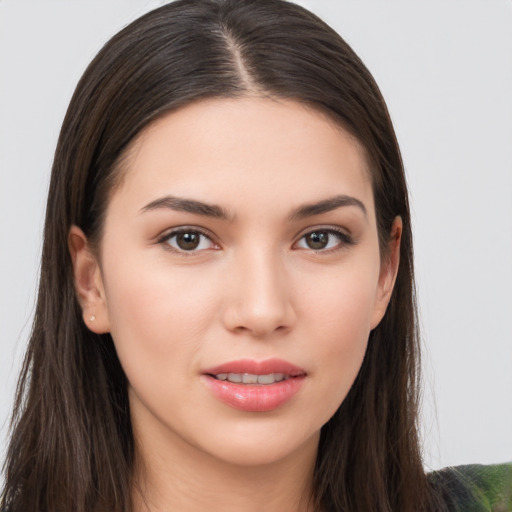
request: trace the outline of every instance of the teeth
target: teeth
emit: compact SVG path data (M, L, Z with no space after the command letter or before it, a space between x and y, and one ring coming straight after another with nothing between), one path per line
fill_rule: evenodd
M258 383L261 384L271 384L275 382L275 378L274 374L270 374L268 375L262 375L258 376Z
M281 373L273 373L265 375L260 375L245 373L241 374L237 373L221 373L214 376L219 380L228 381L234 383L254 384L258 384L265 385L271 384L285 380L285 374Z
M242 377L242 382L245 384L254 384L258 383L258 376L254 374L250 374L244 373Z

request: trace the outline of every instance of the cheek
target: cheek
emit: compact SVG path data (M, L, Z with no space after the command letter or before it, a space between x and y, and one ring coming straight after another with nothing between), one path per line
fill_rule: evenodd
M175 268L171 271L165 263L159 262L142 266L143 272L135 273L132 269L141 268L133 258L111 266L104 271L108 278L105 288L112 336L120 359L128 376L132 372L141 372L143 368L151 368L154 372L161 366L188 364L195 351L199 350L201 334L208 328L215 307L213 294L208 286L208 280L197 279L190 283L190 274ZM166 365L161 364L165 359Z
M309 318L309 322L322 332L327 339L332 341L326 344L334 350L339 349L344 345L356 344L362 339L367 338L370 331L376 300L378 277L378 261L372 264L360 265L348 265L338 271L326 272L325 275L315 276L311 281L311 285L300 294L308 298L303 304L302 314ZM339 339L339 344L333 341Z
M350 374L357 372L365 352L370 330L371 314L373 310L370 306L372 300L371 294L365 295L359 291L352 293L342 292L331 296L331 300L323 304L319 302L318 305L323 306L317 313L316 329L317 349L322 360L323 366L328 366L335 374L337 369Z
M315 376L321 384L324 410L323 421L326 422L335 412L347 395L360 369L366 351L375 301L376 273L369 266L364 274L354 270L318 283L314 290L309 290L309 303L303 314L309 319L305 324L308 331L308 338L316 341L309 346L312 353Z

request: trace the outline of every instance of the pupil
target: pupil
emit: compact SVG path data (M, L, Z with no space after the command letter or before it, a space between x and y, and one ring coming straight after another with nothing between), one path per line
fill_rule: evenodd
M308 246L312 249L322 249L326 247L328 243L328 232L314 232L309 234L306 238Z
M186 250L192 250L197 248L199 244L200 240L200 236L196 233L181 233L177 235L177 244L181 249Z

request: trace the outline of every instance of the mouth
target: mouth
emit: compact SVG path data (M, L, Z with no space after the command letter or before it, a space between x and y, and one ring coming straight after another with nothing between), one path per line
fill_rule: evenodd
M216 398L235 409L252 412L262 412L274 410L288 403L299 391L307 375L306 371L286 361L275 359L260 362L249 360L242 360L230 362L208 370L203 373L203 381Z
M226 373L210 374L209 376L221 381L227 381L236 384L261 385L272 385L272 384L293 378L303 376L305 373L300 372L294 374L276 373L272 373L260 375L251 373Z

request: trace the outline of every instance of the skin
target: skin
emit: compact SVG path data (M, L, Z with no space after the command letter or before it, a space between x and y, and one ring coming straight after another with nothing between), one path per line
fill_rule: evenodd
M121 184L114 192L107 209L104 233L98 255L92 251L80 229L73 226L69 237L77 290L87 326L96 333L110 332L129 382L129 396L137 450L135 510L307 511L320 430L344 400L361 366L370 330L380 322L388 303L397 271L401 224L396 218L386 258L380 257L371 183L364 154L356 140L322 114L296 102L247 97L240 99L216 99L194 103L160 119L139 135L130 148ZM238 359L264 360L277 356L302 368L308 373L299 392L286 404L268 412L244 412L219 401L204 384L201 373L207 368ZM226 219L181 211L153 203L167 196L190 199L221 207ZM342 195L360 201L318 214L293 215L300 207ZM177 228L204 231L196 250L182 250L173 232ZM310 232L320 232L328 245L323 249L312 249Z

